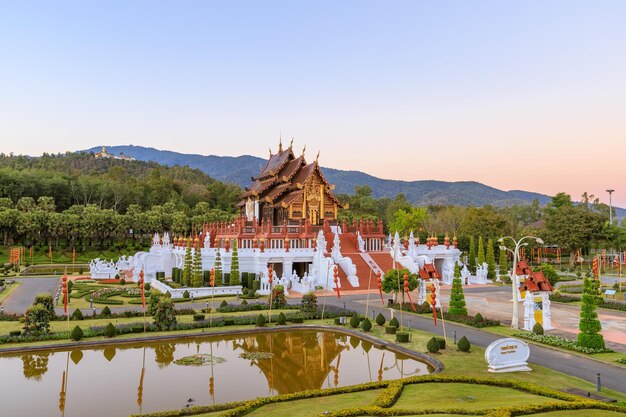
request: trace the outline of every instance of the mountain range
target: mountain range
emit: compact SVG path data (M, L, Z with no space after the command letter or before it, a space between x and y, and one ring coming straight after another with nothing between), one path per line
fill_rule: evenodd
M473 181L450 182L431 180L405 181L378 178L360 171L347 171L330 168L323 168L324 175L331 184L335 184L335 193L353 194L355 186L367 185L372 189L374 198L386 197L393 198L399 193L403 193L409 202L419 205L440 204L444 205L481 206L488 204L500 207L518 204L529 204L536 198L542 206L550 201L550 197L543 194L519 190L504 191ZM200 169L213 178L245 187L251 185L251 177L255 176L266 163L266 159L248 155L234 157L209 155L187 154L147 147L129 145L127 146L106 146L107 152L114 155L124 155L143 161L151 161L170 166L177 165ZM90 152L99 152L103 147L95 147L85 151Z

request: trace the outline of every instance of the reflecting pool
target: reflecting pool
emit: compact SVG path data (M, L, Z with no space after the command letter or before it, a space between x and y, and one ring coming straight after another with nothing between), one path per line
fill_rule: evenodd
M328 388L431 373L432 369L426 364L384 349L380 349L357 337L332 332L312 330L256 333L241 335L219 336L102 348L0 356L0 400L3 410L2 415L15 416L119 417L142 413L233 401L295 392L311 389ZM202 366L185 366L174 362L193 355L210 360Z

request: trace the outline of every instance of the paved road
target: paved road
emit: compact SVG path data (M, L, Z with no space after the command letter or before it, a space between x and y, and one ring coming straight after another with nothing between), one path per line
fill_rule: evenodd
M31 306L37 294L48 292L53 293L58 283L59 279L58 277L42 278L15 278L15 281L18 281L22 284L17 288L2 302L2 306L7 313L23 314L27 308Z
M590 359L535 345L531 345L530 362L573 376L595 383L597 373L601 373L602 385L620 392L626 393L626 370L620 367L606 364ZM491 333L446 322L446 330L449 338L455 330L458 339L465 335L472 344L480 346L484 348L494 341L503 337ZM362 301L367 297L364 295L342 295L341 301L334 297L328 297L327 303L343 308L344 301L348 309L357 311L363 315L365 311L365 305ZM411 328L442 335L442 326L435 327L431 318L411 315ZM381 311L389 320L390 316L389 309L381 309L380 305L375 310L377 315ZM372 314L372 309L370 305L370 314Z

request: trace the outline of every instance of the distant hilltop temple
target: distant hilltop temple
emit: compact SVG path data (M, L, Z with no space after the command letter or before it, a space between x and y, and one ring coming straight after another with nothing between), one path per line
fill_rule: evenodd
M95 158L102 159L115 159L129 161L133 161L137 159L121 154L118 156L111 154L107 153L106 147L104 146L103 146L100 152L95 153Z

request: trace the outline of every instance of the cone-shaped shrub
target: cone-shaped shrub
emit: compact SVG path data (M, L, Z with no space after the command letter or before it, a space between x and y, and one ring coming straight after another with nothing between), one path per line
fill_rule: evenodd
M117 333L117 331L115 327L112 323L108 323L104 330L104 336L111 338L114 337Z
M221 255L219 249L217 250L214 266L215 278L214 276L215 286L217 286L223 285L223 273L221 259Z
M277 317L276 321L278 325L285 325L286 323L286 317L284 313L282 311Z
M182 285L187 286L191 285L191 281L193 269L193 262L191 244L191 240L187 238L186 248L185 252L184 265L182 279Z
M439 350L439 343L434 336L428 341L427 346L427 350L431 353L437 353Z
M102 309L101 314L103 316L109 316L111 315L111 311L109 307L107 306L106 306Z
M455 264L454 275L450 297L450 304L448 314L452 316L467 316L468 314L464 297L462 282L460 276L460 268L459 263Z
M596 310L598 302L601 298L599 287L599 280L590 278L585 278L583 288L579 327L580 332L577 338L577 344L583 347L599 349L605 348L603 336L599 333L601 330L601 326Z
M500 270L499 273L501 277L507 275L508 269L508 265L507 261L506 250L500 249L499 262L499 266Z
M535 334L539 335L543 335L544 334L544 330L541 324L537 323L533 326L532 332Z
M477 313L474 317L474 322L476 323L480 323L485 321L484 317L479 313Z
M471 273L475 273L476 271L476 250L475 245L474 238L472 235L470 238L470 245L468 257L468 267Z
M190 294L189 291L185 290L182 295L182 296L184 299L188 299L190 298Z
M397 328L401 327L400 326L400 324L396 317L393 317L389 322L389 326L393 326Z
M352 328L358 328L360 323L360 320L358 316L357 315L353 315L350 319L349 323Z
M471 345L468 339L464 336L459 340L459 341L457 344L459 351L465 352L469 352L471 348Z
M226 300L224 300L220 303L220 307L224 307L228 306L228 302L227 304Z
M363 331L368 332L371 330L372 326L372 324L369 318L365 318L362 325Z
M264 327L266 324L266 319L264 315L263 314L259 314L257 317L256 322L256 326L259 327Z
M70 335L71 339L75 341L78 341L82 339L84 335L84 333L82 329L77 325L72 331Z
M487 248L486 261L488 265L488 271L487 278L490 279L495 279L496 277L495 267L496 267L493 241L490 238L488 241Z
M231 262L231 267L229 281L229 285L233 286L241 284L238 255L237 240L235 239L233 244Z
M485 261L485 254L483 240L482 236L480 236L478 241L477 260L477 266L482 266L482 265Z
M80 309L76 308L78 309L75 309L71 316L71 320L83 320L83 315Z
M191 272L190 285L193 287L203 287L203 276L202 265L201 252L199 242L195 246L193 256L191 268Z
M376 317L376 319L375 320L377 325L382 326L385 324L386 320L384 316L384 315L381 314L383 313L379 313Z
M241 305L248 305L248 302L244 299L241 303Z

